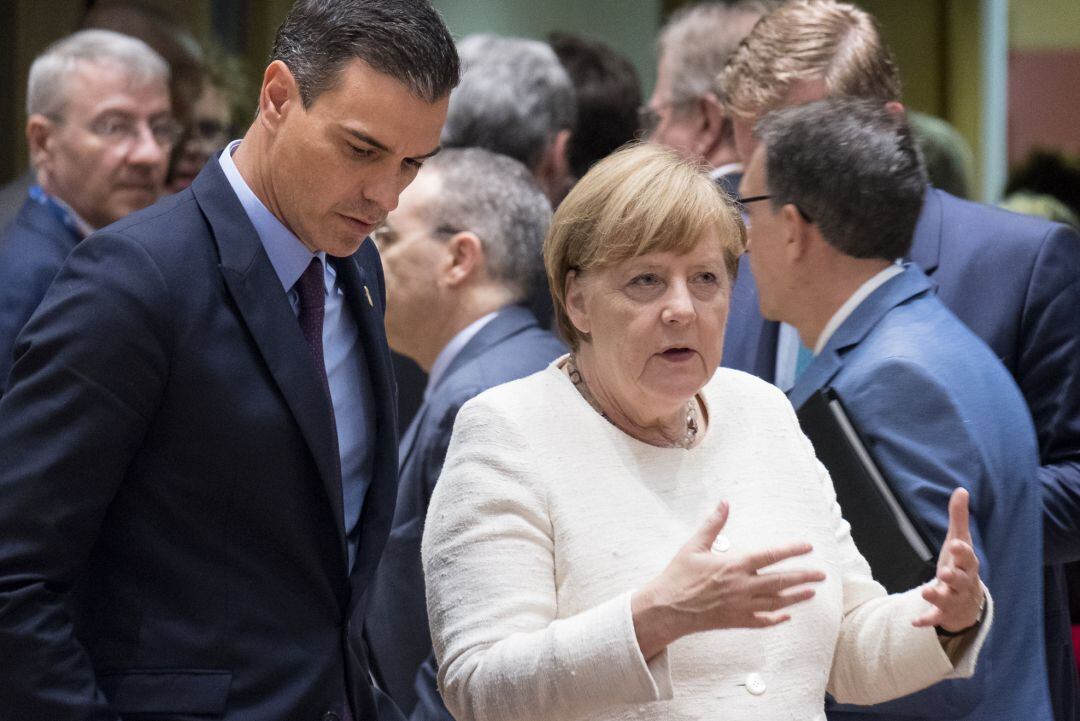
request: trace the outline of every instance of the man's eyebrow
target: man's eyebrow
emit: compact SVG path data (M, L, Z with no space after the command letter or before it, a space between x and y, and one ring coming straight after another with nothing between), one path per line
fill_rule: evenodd
M344 128L346 132L353 136L357 139L383 152L392 152L386 145L372 137L360 131L349 128ZM435 155L441 150L440 146L427 153L409 158L413 160L425 160Z

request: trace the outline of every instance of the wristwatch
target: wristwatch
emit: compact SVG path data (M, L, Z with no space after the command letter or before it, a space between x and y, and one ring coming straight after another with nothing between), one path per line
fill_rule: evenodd
M986 594L984 590L980 604L977 618L975 622L969 626L958 631L949 631L940 626L934 626L937 636L945 638L951 638L963 635L974 629L978 628L982 623L985 617L986 609Z

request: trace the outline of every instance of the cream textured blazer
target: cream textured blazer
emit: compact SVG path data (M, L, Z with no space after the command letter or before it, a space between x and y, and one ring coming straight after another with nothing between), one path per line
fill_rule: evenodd
M749 375L721 368L702 392L710 421L704 439L692 450L657 448L631 438L594 412L555 362L544 371L483 393L464 406L458 416L445 464L430 504L422 548L429 613L443 699L458 721L609 719L822 720L825 691L846 702L875 703L918 690L944 678L971 675L991 614L955 669L931 630L910 625L929 605L914 591L887 597L852 542L828 476L798 426L792 407L779 389ZM813 554L777 566L821 568L828 576L811 601L791 608L791 621L767 630L721 630L683 637L647 664L638 647L630 610L630 593L660 572L722 498L730 501L731 513L717 545L736 554L795 541L811 541Z

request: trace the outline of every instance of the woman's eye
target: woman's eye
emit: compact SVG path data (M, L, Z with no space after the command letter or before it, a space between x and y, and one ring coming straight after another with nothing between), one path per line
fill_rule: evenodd
M717 274L710 272L703 272L698 274L696 278L697 282L709 284L716 284L719 280Z
M630 283L631 285L643 287L647 287L659 284L660 280L658 276L650 273L651 274L645 274L639 275L633 278Z

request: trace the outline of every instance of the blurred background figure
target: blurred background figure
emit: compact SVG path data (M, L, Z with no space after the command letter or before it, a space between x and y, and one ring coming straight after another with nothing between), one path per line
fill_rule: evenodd
M1076 225L1076 218L1080 217L1080 156L1049 150L1036 150L1029 154L1025 161L1012 170L1005 190L1006 194L1005 206L1020 212L1029 212ZM1041 196L1058 202L1037 199Z
M0 236L0 394L9 374L15 338L35 310L69 252L88 234L155 202L163 190L168 157L179 131L170 111L169 69L165 61L145 43L128 36L104 30L83 30L51 46L32 64L28 81L26 133L36 177L16 218Z
M241 102L246 96L241 72L237 62L208 46L203 52L200 92L193 104L184 132L174 151L166 190L175 193L186 188L203 168L210 156L221 150L235 134L234 118Z
M944 120L927 114L909 110L907 114L909 124L922 154L928 179L931 185L957 197L969 199L974 198L974 157L969 145L956 128Z
M200 91L200 46L189 32L171 22L155 10L135 3L118 2L92 5L83 17L78 29L95 29L108 30L141 40L165 60L168 66L168 88L173 117L185 128L190 124L190 114ZM7 225L19 210L34 179L33 171L28 171L0 189L0 229Z
M654 89L647 105L642 108L639 123L649 140L671 147L688 159L705 163L712 169L711 175L732 197L737 193L742 167L735 147L732 122L715 93L715 82L732 52L771 4L755 0L740 0L732 3L711 2L688 6L676 12L661 31L657 44L658 68Z
M439 694L427 616L420 546L430 498L443 464L457 412L465 402L488 388L538 372L567 349L520 303L536 283L544 283L541 249L551 217L551 206L523 164L480 148L445 150L427 162L376 236L384 265L387 285L386 331L391 348L417 362L429 376L420 409L401 439L398 499L391 534L373 586L366 629L371 655L381 686L412 719L451 719Z
M570 171L575 179L582 177L592 165L635 137L638 130L637 114L642 98L640 80L634 67L629 59L606 44L574 33L554 32L549 35L548 41L572 80L577 100L577 117L569 140L569 159Z
M468 36L457 45L464 69L461 83L451 96L449 113L442 135L442 147L480 147L514 158L528 167L553 205L557 205L572 185L574 177L569 160L570 140L576 117L574 88L571 79L551 47L539 41L485 34Z

